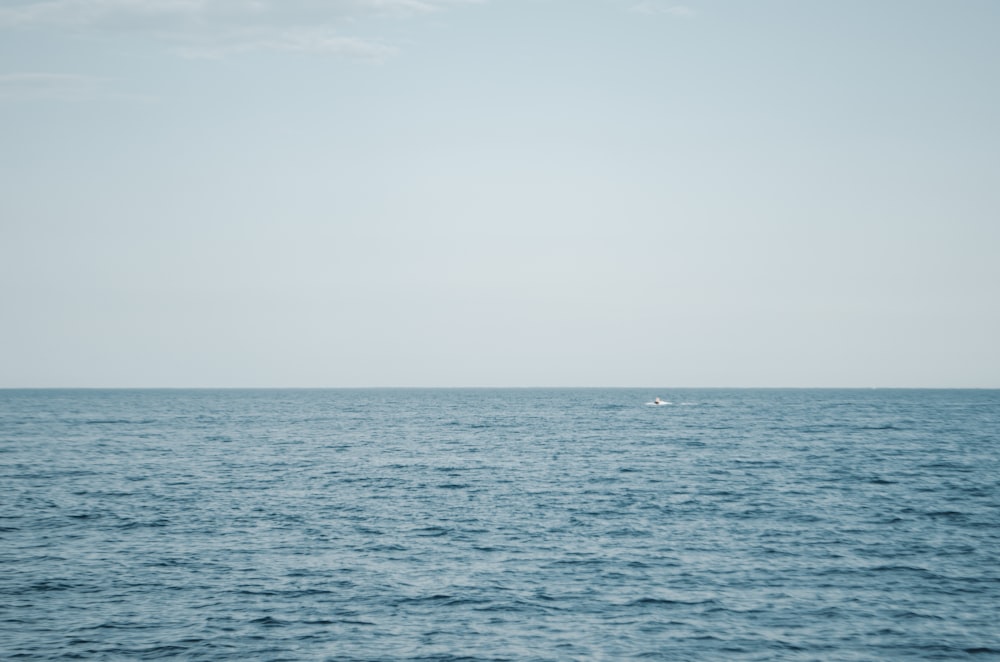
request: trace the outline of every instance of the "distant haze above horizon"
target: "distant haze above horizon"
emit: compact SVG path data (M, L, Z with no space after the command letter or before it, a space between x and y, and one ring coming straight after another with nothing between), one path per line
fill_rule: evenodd
M156 0L7 0L0 7L0 387L366 387L371 386L1000 387L1000 3L990 0L781 1L541 0Z

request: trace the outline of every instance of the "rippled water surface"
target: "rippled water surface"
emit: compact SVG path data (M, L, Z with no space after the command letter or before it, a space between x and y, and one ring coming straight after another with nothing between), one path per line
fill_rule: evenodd
M550 390L0 391L0 658L256 660L543 659L839 660L1000 658L1000 391L676 390ZM648 406L657 394L672 404Z

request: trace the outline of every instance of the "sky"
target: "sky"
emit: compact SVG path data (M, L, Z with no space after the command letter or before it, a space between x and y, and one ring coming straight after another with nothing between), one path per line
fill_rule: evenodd
M0 0L0 387L351 387L390 386L891 387L1000 387L1000 1L983 0Z

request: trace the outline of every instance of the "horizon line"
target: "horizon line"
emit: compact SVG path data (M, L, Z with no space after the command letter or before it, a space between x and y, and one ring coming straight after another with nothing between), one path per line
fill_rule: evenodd
M376 386L0 386L0 391L35 390L164 390L269 390L599 390L811 390L1000 390L1000 386L661 386L481 386L420 386L406 385L400 386L378 385Z

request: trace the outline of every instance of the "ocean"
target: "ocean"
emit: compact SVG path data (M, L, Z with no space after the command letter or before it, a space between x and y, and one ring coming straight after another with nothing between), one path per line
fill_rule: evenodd
M1000 659L1000 390L856 390L593 389L139 390L0 390L0 657L4 660L94 659L99 660L887 660ZM649 405L657 395L670 404Z

